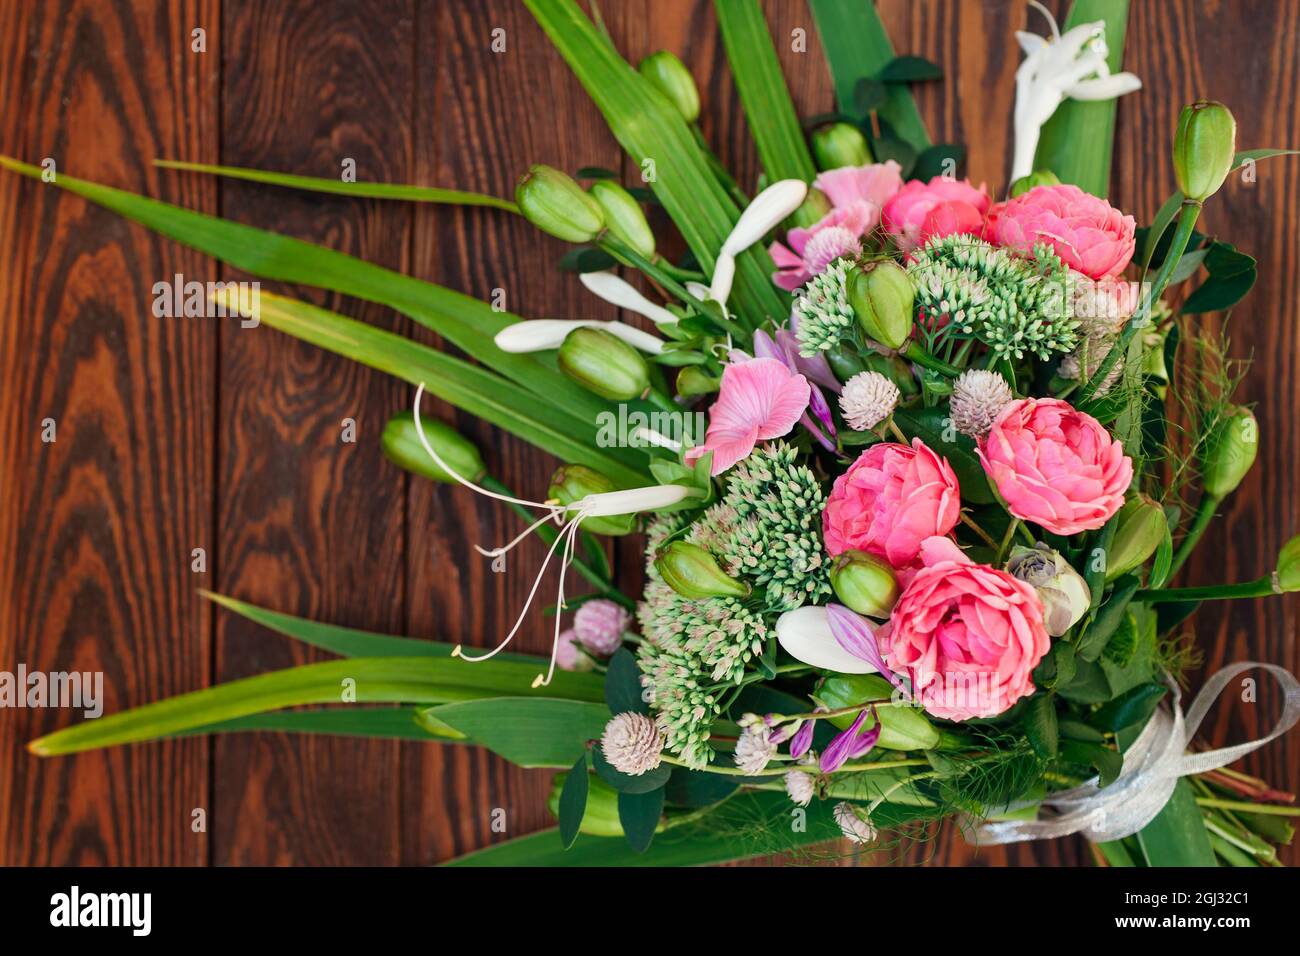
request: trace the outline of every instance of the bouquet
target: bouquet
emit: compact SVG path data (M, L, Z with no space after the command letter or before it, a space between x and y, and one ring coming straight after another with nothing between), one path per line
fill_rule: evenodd
M440 188L326 181L274 172L169 162L163 165L294 188L498 208L574 245L561 263L594 294L647 321L530 320L340 253L60 174L46 180L264 279L307 283L389 305L442 336L445 352L282 295L212 289L216 306L390 373L416 386L412 408L391 418L381 439L389 457L412 472L500 502L523 518L518 537L478 551L500 571L515 574L513 548L534 533L549 546L514 628L474 648L331 627L212 594L223 607L341 658L241 680L72 726L30 744L48 756L180 734L259 730L342 733L483 746L521 766L555 768L555 829L499 844L462 859L475 864L703 863L816 846L836 837L874 848L947 819L980 844L1085 835L1112 866L1276 864L1294 798L1225 766L1287 731L1300 716L1300 684L1282 667L1245 661L1212 675L1191 703L1182 694L1198 651L1186 624L1201 602L1300 591L1300 537L1259 580L1184 589L1170 583L1257 457L1257 419L1235 394L1239 365L1195 317L1232 307L1253 283L1254 259L1197 229L1199 214L1238 169L1284 150L1238 151L1232 113L1208 100L1184 108L1171 147L1179 187L1145 228L1105 199L1116 98L1141 87L1105 40L1127 11L1123 0L1079 0L1063 30L1019 35L1014 166L1003 191L957 177L963 147L929 142L907 88L940 74L935 63L894 53L870 4L810 0L836 83L836 111L799 123L755 0L717 0L720 31L766 175L751 193L716 159L698 126L700 99L690 72L667 50L632 67L572 0L526 2L642 173L630 189L610 170L529 168L512 201ZM478 448L421 409L425 391L546 449L563 462L544 489L512 490L490 475ZM1287 702L1268 736L1219 750L1198 752L1194 735L1210 704L1248 670L1264 668ZM645 588L628 594L612 576L600 536L644 535ZM511 640L539 616L552 633L548 659L512 653ZM652 203L672 219L687 252L670 259L644 211ZM40 179L41 169L0 157L5 168ZM1204 277L1179 306L1177 286ZM591 587L571 594L571 570Z

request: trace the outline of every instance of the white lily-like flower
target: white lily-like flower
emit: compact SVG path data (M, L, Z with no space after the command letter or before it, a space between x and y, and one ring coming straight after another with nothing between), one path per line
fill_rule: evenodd
M1030 4L1048 19L1052 34L1051 39L1017 30L1016 37L1026 57L1016 73L1017 94L1014 117L1015 147L1011 181L1030 175L1042 127L1066 98L1089 101L1112 99L1140 89L1142 82L1133 73L1110 74L1104 21L1081 24L1062 35L1054 18L1040 3L1030 0Z
M559 348L570 332L579 327L600 328L619 338L635 348L650 354L658 354L663 351L664 340L620 321L540 319L521 321L508 326L495 336L494 342L501 351L516 353L525 353Z
M724 305L729 297L735 274L735 257L759 241L769 232L796 211L807 197L808 185L804 181L791 179L776 182L766 188L748 204L722 246L715 266L710 288L709 297Z
M664 307L649 300L638 290L625 280L611 271L598 271L580 274L580 281L591 292L605 301L617 306L647 317L657 324L674 324L679 320L676 315Z
M776 627L778 642L783 649L797 660L814 667L846 674L862 674L877 673L876 668L843 648L832 633L826 608L807 605L784 613L777 620Z
M543 516L505 545L491 549L475 548L483 556L499 561L538 527L550 520L561 526L545 557L514 626L497 647L485 653L471 656L458 644L452 654L472 664L490 659L507 647L519 629L536 595L547 567L559 546L563 543L557 602L557 609L565 608L565 580L582 522L588 518L630 514L661 509L678 503L694 492L690 488L679 485L660 485L588 495L567 505L554 500L539 502L519 498L485 489L459 473L447 463L426 438L421 422L420 406L425 387L421 381L415 395L413 412L416 434L425 451L435 463L458 483L486 497L512 504L543 510ZM561 615L557 612L550 663L546 673L537 675L532 687L549 685L554 673L559 643Z

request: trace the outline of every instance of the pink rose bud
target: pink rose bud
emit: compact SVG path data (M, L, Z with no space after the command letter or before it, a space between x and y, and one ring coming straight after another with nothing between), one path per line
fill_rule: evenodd
M983 185L976 189L968 180L957 180L939 175L924 183L918 180L909 181L884 204L880 221L902 251L909 252L932 238L953 234L941 230L948 226L964 226L977 221L981 222L989 209L990 199ZM942 203L949 207L931 219L931 213ZM958 209L957 205L964 205L969 209Z
M573 627L577 639L587 650L600 657L611 657L622 644L623 634L631 621L630 613L615 602L604 598L597 598L584 603L575 612Z

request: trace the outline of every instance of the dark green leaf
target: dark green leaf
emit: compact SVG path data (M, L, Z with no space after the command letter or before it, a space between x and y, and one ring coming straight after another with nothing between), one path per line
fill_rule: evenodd
M574 176L579 179L600 180L619 180L619 174L613 170L607 168L595 166L586 166L578 169Z
M649 714L649 707L644 698L640 671L634 655L625 648L620 648L609 661L604 684L605 699L611 714L630 712Z
M1051 760L1056 756L1059 742L1059 730L1055 702L1052 694L1040 693L1031 700L1025 712L1024 725L1025 734L1034 750L1043 760Z
M576 840L586 810L589 782L586 761L586 754L584 750L566 777L558 802L558 822L561 841L565 849L570 848Z
M1100 743L1104 742L1105 737L1102 732L1078 720L1065 718L1059 720L1059 731L1062 738L1087 742Z
M1071 740L1063 740L1060 747L1060 758L1071 763L1093 767L1098 773L1098 782L1101 787L1106 787L1118 777L1122 767L1122 758L1118 752L1100 744Z
M1198 249L1184 253L1170 275L1169 284L1174 285L1185 281L1193 276L1200 267L1209 253L1209 249Z
M691 808L700 808L714 804L734 793L738 787L735 777L714 773L693 770L682 767L674 767L665 787L666 800L671 804Z
M592 763L599 777L620 793L643 793L663 787L669 779L673 766L667 764L663 764L643 774L635 776L623 773L611 765L605 757L600 746L594 746L591 751Z
M1105 702L1113 696L1105 670L1096 662L1079 660L1075 658L1075 671L1070 680L1058 683L1057 692L1067 700L1084 705Z
M865 117L877 110L886 102L889 94L889 89L883 82L867 77L862 77L855 85L853 91L853 103L856 116Z
M1149 867L1212 867L1217 865L1202 813L1187 779L1180 779L1170 800L1155 819L1138 833L1138 840Z
M884 83L913 83L941 79L944 74L940 66L920 56L907 55L898 57L890 61L882 70L879 77Z
M619 818L624 830L628 845L637 853L644 853L652 842L663 811L665 795L663 788L641 793L621 792L618 798Z
M1198 601L1183 601L1181 602L1162 602L1156 606L1158 633L1162 635L1167 634L1188 619L1202 604Z
M559 261L558 267L561 271L583 273L602 271L614 268L617 264L616 260L608 253L603 250L588 246L578 246L568 251Z
M1090 724L1111 732L1117 732L1138 724L1144 726L1161 699L1169 692L1164 685L1153 683L1145 683L1134 687L1113 700L1107 703L1088 718Z
M945 408L936 407L925 409L897 409L893 420L909 438L918 437L937 454L946 459L952 467L960 485L962 501L967 504L990 504L995 500L982 467L975 453L973 441L952 427Z
M1211 276L1188 297L1181 310L1183 314L1199 314L1227 310L1246 296L1254 285L1257 278L1257 272L1252 269L1223 278Z
M924 181L928 181L936 176L955 176L957 171L965 160L966 148L959 144L935 144L924 151L918 156L910 174L912 178Z
M1116 582L1110 597L1098 611L1093 619L1076 643L1076 650L1080 659L1086 661L1096 661L1101 655L1112 635L1120 625L1127 610L1128 606L1140 583L1137 577L1130 574L1122 577Z

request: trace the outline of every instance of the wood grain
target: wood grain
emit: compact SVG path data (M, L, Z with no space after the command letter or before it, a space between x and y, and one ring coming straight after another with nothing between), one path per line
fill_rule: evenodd
M7 175L0 177L0 279L5 315L0 342L0 668L104 669L110 710L313 658L296 645L202 605L196 584L322 620L479 645L495 643L512 625L542 551L530 541L498 576L468 546L504 541L520 527L514 515L454 490L409 479L380 456L376 439L386 417L409 405L410 389L264 329L152 317L150 285L178 271L201 279L239 276L72 198ZM530 162L630 169L589 99L519 3L410 0L264 3L212 0L137 3L0 0L0 103L0 150L33 161L54 156L60 169L333 246L466 292L530 317L617 317L553 265L566 249L509 214L320 197L151 169L156 155L333 176L351 156L359 178L450 186L507 195ZM73 718L63 711L0 711L0 863L429 864L548 824L549 773L522 771L475 749L261 735L171 742L44 763L27 756L21 743ZM1235 110L1242 148L1300 144L1300 0L1134 0L1125 63L1147 86L1120 104L1112 199L1145 222L1174 187L1167 149L1179 107L1208 94ZM1255 357L1239 396L1260 404L1261 460L1182 576L1187 583L1258 576L1300 520L1300 386L1296 382L1300 245L1294 224L1300 159L1262 162L1255 184L1232 181L1206 208L1205 227L1259 258L1260 284L1229 324L1234 355ZM915 90L933 140L970 146L969 176L999 192L1009 164L1017 29L1045 30L1040 17L1013 0L879 0L895 49L941 62L945 77ZM679 53L700 83L705 137L746 189L761 175L708 2L631 0L601 7L613 41L632 61L663 47ZM1209 671L1248 657L1300 669L1294 638L1299 604L1292 598L1206 607L1195 620ZM1080 840L972 851L954 825L861 863L1083 866L1092 856ZM765 12L800 116L831 108L831 86L811 17L800 2L765 0ZM492 473L522 494L541 495L556 461L443 405L425 407L477 441ZM1204 727L1213 744L1261 734L1278 704L1263 683L1258 706L1225 700ZM1288 790L1300 788L1300 734L1248 758L1242 766ZM290 292L429 342L434 337L389 311L307 289ZM625 581L640 575L638 542L619 541L613 551ZM549 621L535 617L519 633L521 650L546 649ZM207 548L207 575L189 572L189 550ZM206 27L208 53L189 52L190 30ZM41 444L39 421L57 418L58 442ZM208 834L190 832L192 808L208 810ZM340 442L343 418L357 421L357 443ZM790 34L803 29L808 47L796 53ZM504 30L505 51L493 52L494 30Z

